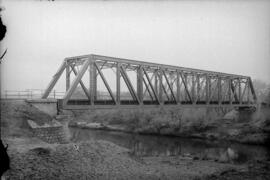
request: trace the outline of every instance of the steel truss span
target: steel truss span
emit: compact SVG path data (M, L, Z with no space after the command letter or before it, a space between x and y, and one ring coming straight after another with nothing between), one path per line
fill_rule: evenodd
M255 107L257 99L253 86L251 78L246 76L194 69L132 60L91 54L92 55L88 55L66 58L56 73L43 94L42 98L46 99L54 87L63 72L66 71L66 92L63 98L59 100L61 107L65 109L109 108L117 108L121 107L130 108L140 107L179 106L190 106L241 107ZM71 98L74 93L76 88L79 84L85 95L86 99L77 99ZM97 82L99 77L108 93L99 96L102 98L98 98ZM124 83L130 95L130 99L122 99L121 90ZM114 72L113 76L114 82L106 76L105 70L110 69ZM87 76L89 86L86 86L82 78L83 76ZM135 77L130 77L129 72L133 72ZM71 83L71 74L75 76ZM114 84L115 90L112 89L112 83ZM105 100L101 96L106 96Z

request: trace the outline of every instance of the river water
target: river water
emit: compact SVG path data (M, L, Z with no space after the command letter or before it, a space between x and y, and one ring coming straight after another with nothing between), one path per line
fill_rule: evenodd
M126 148L130 150L131 154L138 156L183 156L193 158L201 159L214 160L222 162L229 162L242 164L253 160L262 160L269 159L270 156L266 147L262 146L252 145L248 145L236 143L204 140L199 139L185 138L167 136L151 135L130 134L128 133L113 131L98 130L94 130L75 128L70 128L71 140L73 142L85 141L90 140L105 140Z

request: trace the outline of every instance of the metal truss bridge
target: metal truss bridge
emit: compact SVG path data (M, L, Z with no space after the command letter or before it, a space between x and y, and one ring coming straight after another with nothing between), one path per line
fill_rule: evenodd
M46 89L41 98L47 99L50 93L63 72L66 71L65 76L66 80L66 92L62 99L59 99L59 104L61 108L66 109L117 108L153 107L168 106L194 106L233 107L255 107L257 101L251 78L246 76L217 72L159 64L104 56L92 54L88 55L65 58L63 62ZM78 97L78 85L80 84L84 98ZM103 91L98 90L98 84L103 85ZM71 76L74 76L72 80Z

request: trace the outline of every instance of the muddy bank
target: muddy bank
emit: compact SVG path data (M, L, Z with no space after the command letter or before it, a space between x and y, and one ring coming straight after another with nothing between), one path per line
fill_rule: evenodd
M201 179L210 180L232 180L230 179L239 180L243 180L241 179L250 180L265 180L269 179L270 175L270 162L254 162L249 164L247 170L233 170L225 171L219 174L210 175L203 178Z
M237 165L220 163L209 161L193 160L192 158L179 156L175 157L144 157L142 158L130 155L130 152L126 149L106 141L90 141L77 143L61 144L63 145L55 144L38 143L38 141L33 142L28 146L24 146L26 139L10 138L5 140L11 147L8 152L11 157L11 169L5 175L7 179L200 179L211 175L218 174L232 170L237 171L247 170L247 166L241 166Z
M1 135L3 136L24 137L33 137L33 135L30 130L32 130L31 129L27 121L30 120L34 122L38 125L52 124L53 117L50 116L27 103L23 100L1 100L1 132L2 130Z
M226 111L216 111L216 109L196 108L192 109L186 108L180 109L168 109L146 110L115 110L77 111L73 111L74 119L68 124L72 127L76 127L94 129L101 129L119 131L135 133L167 135L187 137L204 138L209 139L228 140L242 143L266 145L269 139L270 127L270 109L268 108L261 109L255 112L242 111L238 111L234 109L230 109Z

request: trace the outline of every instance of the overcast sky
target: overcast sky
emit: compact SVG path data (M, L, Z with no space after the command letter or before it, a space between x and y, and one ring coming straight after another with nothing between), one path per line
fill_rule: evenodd
M52 2L42 1L17 1L3 0L2 5L5 9L1 14L8 31L5 38L1 43L1 53L8 47L8 52L3 60L1 74L2 90L45 89L54 74L65 57L87 54L91 53L125 58L173 65L252 76L253 79L260 79L269 83L270 79L270 1L224 1L220 0L202 1L131 1L127 2L121 1L57 1Z

